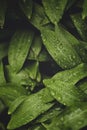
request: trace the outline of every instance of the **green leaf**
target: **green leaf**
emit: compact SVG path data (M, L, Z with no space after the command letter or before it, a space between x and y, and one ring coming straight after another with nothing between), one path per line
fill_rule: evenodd
M42 40L40 36L38 35L36 36L35 36L32 44L30 50L28 57L28 59L32 59L32 57L33 57L37 59L38 56L41 50L42 44Z
M32 70L33 72L35 70L36 73L38 71L36 70L35 69L33 70L31 69L32 67L31 65L31 68L29 66L29 70L28 68L23 69L18 73L17 74L9 67L11 66L6 66L7 77L7 81L13 83L17 85L20 85L21 87L21 85L33 87L34 88L36 84L36 81L32 80L30 76L33 75L32 74ZM31 74L31 75L30 75L30 74Z
M87 44L85 42L81 41L76 38L75 37L75 36L70 33L60 25L59 28L61 32L61 35L62 33L64 38L65 36L65 39L69 42L70 46L71 44L72 46L76 51L80 57L83 62L87 62Z
M44 89L42 90L37 93L31 95L27 97L28 98L23 101L23 102L16 110L12 115L11 119L8 125L8 129L14 129L28 123L29 122L33 120L38 116L43 113L51 107L53 106L53 103L48 103L53 100L53 99L50 94L48 90L46 89Z
M19 0L19 4L21 8L21 9L27 18L30 19L32 15L33 2L32 0Z
M33 51L31 50L30 49L30 53L28 57L28 60L34 60L40 62L44 62L52 60L51 59L51 57L48 52L44 49L42 49L37 57L35 55Z
M80 104L80 102L85 101L85 100L87 97L81 90L75 87L75 84L81 79L87 76L87 64L81 64L76 67L72 69L63 71L61 72L59 72L56 74L50 79L46 79L45 78L44 83L47 88L49 88L50 91L52 95L56 100L65 105L69 106L76 105Z
M7 6L7 4L6 0L1 0L0 3L0 27L3 28L5 22L5 18Z
M39 124L39 125L34 126L29 128L28 130L47 130L43 127L45 126L43 126Z
M39 69L38 68L36 79L37 82L41 82L42 75L41 74Z
M78 107L74 106L70 108L66 108L63 113L62 113L58 116L54 118L53 119L51 123L49 124L44 124L44 125L47 129L48 130L62 130L60 129L67 130L78 130L86 126L87 124L87 119L86 121L87 117L87 103L82 103L80 107Z
M43 42L49 53L59 66L64 69L68 69L73 67L79 64L81 61L80 57L78 55L74 49L68 42L60 32L59 28L56 26L57 28L56 27L56 32L50 30L44 29L41 30L41 33Z
M87 16L87 0L84 0L83 6L82 19L85 19Z
M28 97L26 96L20 96L14 100L11 104L8 111L8 114L11 114L20 106L18 105L22 104L22 102Z
M39 122L44 123L42 122L53 120L51 119L59 115L62 111L63 110L59 107L57 107L52 109L51 109L43 114L43 115L40 116L39 119L38 118L36 122L38 122L41 123Z
M4 85L0 85L0 97L8 107L11 103L13 101L18 97L22 95L25 95L26 94L25 89L24 89L21 87L14 84L2 84Z
M2 84L6 82L4 74L3 64L0 60L0 84Z
M38 57L38 61L43 62L50 61L51 59L51 58L48 52L44 49L43 49L39 55Z
M43 27L44 25L49 23L49 20L46 15L42 6L36 3L34 3L33 11L32 16L30 20L30 21L36 28L41 29L42 25Z
M51 21L52 23L57 24L60 20L61 19L64 12L65 7L67 3L67 0L50 0L50 2L46 0L42 0L43 5L45 9L45 11L47 15Z
M43 127L45 126L40 125L36 125L38 126L32 127L29 129L27 130L47 130Z
M31 79L36 79L37 74L39 65L40 64L36 61L30 64L29 65L27 68L27 69L24 70L27 72Z
M16 72L20 71L20 70L22 67L25 61L29 51L30 47L32 43L34 33L32 31L24 30L18 30L20 31L16 31L10 42L8 53L8 57L9 63L12 69Z
M71 18L77 30L81 37L84 41L87 41L87 24L85 20L83 18L82 20L81 14L77 13L79 14L75 14L71 15Z

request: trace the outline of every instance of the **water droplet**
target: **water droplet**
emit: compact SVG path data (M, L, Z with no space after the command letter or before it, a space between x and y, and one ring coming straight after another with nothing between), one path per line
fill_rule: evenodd
M28 15L28 19L32 18L30 17L32 16Z
M74 76L76 76L76 73L71 74Z
M55 96L55 92L51 91L51 93L54 97Z
M64 119L62 116L60 120L63 121Z
M62 98L60 97L58 97L58 99L60 102Z
M43 39L43 42L46 42L46 39Z
M28 39L28 42L30 42L30 39Z
M65 105L66 105L66 103L62 103Z
M79 120L78 125L81 125L82 123L82 121L80 121Z
M28 87L26 87L26 90L28 90Z
M72 61L77 57L74 55L69 55L69 59ZM75 62L74 61L74 63L75 63Z
M56 125L56 127L59 126L59 122L57 122Z
M74 21L74 23L78 22L75 20L77 19L72 20Z

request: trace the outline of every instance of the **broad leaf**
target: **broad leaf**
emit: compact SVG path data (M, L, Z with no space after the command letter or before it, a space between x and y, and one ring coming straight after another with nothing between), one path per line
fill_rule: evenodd
M55 24L57 24L60 20L61 19L64 12L65 7L67 3L67 0L50 0L50 2L46 0L42 0L44 8L45 8L45 11L47 15L51 21L52 22Z
M2 84L4 85L0 85L0 97L4 102L5 104L9 106L12 102L13 101L18 97L22 95L26 95L26 93L25 89L24 89L21 87L14 84Z
M15 33L10 42L8 54L8 57L9 63L11 67L15 72L19 72L23 65L25 61L29 51L30 47L32 43L33 37L33 32L32 31L24 30L20 30L16 32Z
M11 104L8 111L8 114L12 114L19 106L27 97L28 96L20 96L14 100Z
M43 114L43 115L40 116L39 119L38 118L36 122L40 122L38 123L42 122L41 123L48 121L51 121L52 119L53 118L57 116L63 111L60 107L56 107L56 108L51 109Z
M77 105L81 103L79 102L85 101L85 100L87 97L81 90L75 87L75 84L81 79L87 76L87 64L81 64L76 67L72 69L63 71L56 74L50 79L48 79L44 80L44 83L47 88L49 88L50 91L54 98L61 103L68 106Z
M66 108L64 112L63 112L58 116L54 118L53 119L51 123L49 124L44 124L44 126L45 126L47 130L62 130L60 129L65 130L69 130L67 129L72 130L78 130L86 126L87 124L87 119L86 121L87 117L87 103L82 103L80 107L78 107L74 106L70 108Z
M60 25L59 27L61 35L62 33L63 35L67 41L68 41L71 46L72 44L72 46L76 51L80 57L83 62L87 62L87 46L86 42L81 41L76 38L75 37L75 36L70 33L66 30Z
M80 57L78 55L74 49L68 42L60 32L59 28L57 28L56 32L50 30L44 29L41 30L41 33L43 42L49 53L59 66L64 69L68 69L73 67L79 64L81 61ZM57 35L56 33L57 31Z
M8 129L14 129L28 123L29 122L33 120L42 113L43 113L51 107L53 106L53 103L48 103L53 100L53 99L50 94L48 90L46 89L44 89L39 92L35 94L33 94L27 97L28 98L23 101L23 102L16 110L12 115L11 119L8 125Z

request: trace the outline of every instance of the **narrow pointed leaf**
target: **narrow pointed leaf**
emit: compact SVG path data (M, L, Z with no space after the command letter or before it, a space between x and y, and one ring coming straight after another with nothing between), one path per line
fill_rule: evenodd
M58 108L54 108L46 112L42 115L41 115L39 119L37 119L37 123L38 122L41 123L39 122L43 123L43 122L52 120L52 119L60 114L63 110L59 107Z
M84 20L87 16L87 0L84 0L83 7L82 17Z
M86 121L87 117L87 103L82 103L80 107L78 107L74 106L70 108L66 108L66 110L64 110L64 112L60 114L61 115L54 118L53 119L51 123L49 124L44 124L45 127L46 125L47 130L62 130L60 129L69 130L67 129L71 130L69 129L74 130L78 130L86 126L87 126L87 119Z
M32 59L32 57L33 57L37 59L38 56L41 50L42 44L42 40L40 36L35 36L31 47L30 50L28 57L28 59Z
M50 2L46 0L42 0L44 8L45 8L45 11L47 15L51 21L52 22L55 24L59 22L62 17L62 16L64 12L65 7L67 2L67 0L60 0L62 1L58 0L50 0Z
M59 66L64 69L68 69L73 67L79 64L81 61L80 57L78 55L74 49L63 36L64 35L60 34L60 32L57 28L57 35L56 32L50 30L42 29L41 33L43 42L49 53Z
M15 32L14 36L12 38L9 46L8 57L9 63L12 69L16 72L20 71L20 70L22 67L25 61L29 51L31 44L32 44L33 36L34 35L32 31L24 30L20 30L16 32Z
M32 15L33 2L32 0L19 0L19 4L23 12L28 19L30 19Z
M27 67L26 69L22 69L19 73L16 73L10 68L10 66L6 66L6 72L7 72L7 80L8 80L8 82L10 82L16 84L16 85L25 85L26 86L28 85L28 86L35 86L36 85L36 82L35 81L32 81L32 79L30 77L31 70L29 70ZM31 68L30 69L31 69ZM30 72L30 73L29 73Z
M63 103L65 105L69 106L76 105L83 101L85 101L85 100L87 97L81 90L75 87L75 84L81 79L87 76L87 64L81 64L76 67L72 69L63 71L58 73L55 75L50 79L48 79L44 80L44 83L47 88L49 88L49 91L50 89L52 95L53 95L55 99L61 103Z
M87 48L87 44L86 43L81 41L76 38L75 37L75 36L70 33L61 26L59 26L61 32L66 39L67 41L68 39L69 44L72 45L72 46L76 51L80 57L83 62L87 62L87 50L86 52Z
M29 65L27 68L26 70L25 68L25 72L27 72L31 79L36 79L37 74L39 65L40 64L36 61L30 64Z
M26 95L25 94L24 88L23 91L21 87L18 88L18 86L10 84L6 85L8 84L4 84L0 86L0 97L4 102L7 106L11 106L10 105L12 102L13 101L18 97L22 95ZM14 86L14 87L13 88L13 86ZM19 92L19 90L20 90L20 91Z
M27 100L26 98L24 102L23 100L23 102L13 114L10 121L8 125L8 129L14 129L23 125L26 124L34 119L42 113L43 113L51 107L54 105L52 103L48 103L54 99L50 96L52 95L49 95L49 91L46 90L45 92L44 89L39 92L35 94L33 94L27 97ZM44 96L48 95L48 97L46 97ZM47 98L47 100L45 99Z
M42 6L36 3L34 3L33 11L32 16L30 20L30 21L37 29L41 29L42 26L49 23L49 20L46 15Z
M81 37L84 41L87 41L87 25L85 19L82 19L81 14L73 14L75 15L71 15L72 20L77 30Z
M8 111L8 114L12 114L19 106L26 98L28 96L20 96L14 100L11 104Z

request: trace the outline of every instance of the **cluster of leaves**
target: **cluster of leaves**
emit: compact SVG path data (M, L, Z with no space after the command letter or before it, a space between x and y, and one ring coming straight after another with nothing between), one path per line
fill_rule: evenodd
M87 0L49 0L51 1L45 0L1 0L0 3L0 130L57 130L77 130L82 129L87 126Z

